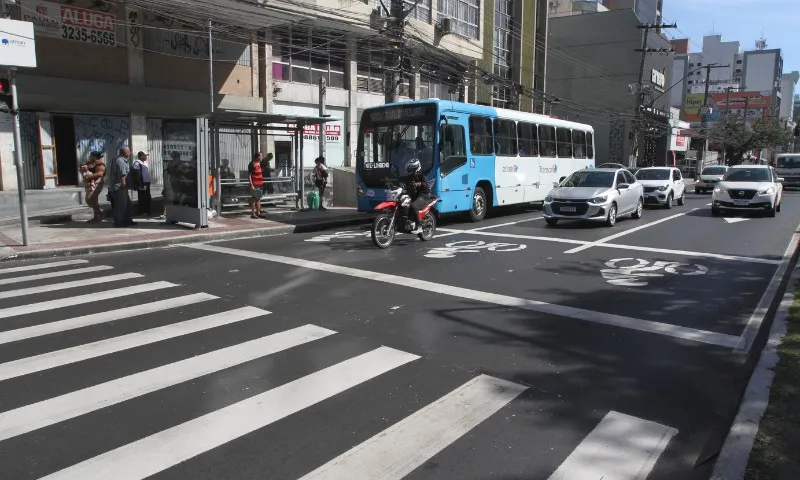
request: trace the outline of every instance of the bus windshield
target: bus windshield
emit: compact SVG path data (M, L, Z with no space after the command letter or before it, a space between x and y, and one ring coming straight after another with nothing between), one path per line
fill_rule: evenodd
M800 154L799 156L795 156L779 157L777 158L776 167L780 169L800 169Z
M368 186L379 187L383 186L383 179L389 177L400 178L407 177L406 164L413 159L419 160L423 174L430 173L434 164L434 151L435 105L423 105L412 107L390 107L366 111L363 115L358 139L357 156L357 169L362 181Z

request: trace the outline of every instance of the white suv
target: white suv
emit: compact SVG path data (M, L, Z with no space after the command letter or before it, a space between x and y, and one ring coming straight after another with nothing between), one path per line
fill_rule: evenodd
M685 201L686 187L679 169L670 167L651 167L649 168L643 168L637 171L636 178L644 186L644 196L646 205L653 205L664 206L667 208L672 208L673 202L677 201L678 205L684 205Z
M720 183L714 188L712 196L712 214L717 215L723 210L752 211L765 211L772 218L781 208L783 187L782 182L783 178L778 178L773 167L762 165L738 165L730 168Z
M713 190L716 186L723 178L729 168L725 166L707 166L704 167L695 184L695 193L701 194L709 190Z

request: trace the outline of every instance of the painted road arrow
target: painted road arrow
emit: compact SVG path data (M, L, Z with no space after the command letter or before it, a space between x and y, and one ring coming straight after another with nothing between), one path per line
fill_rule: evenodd
M728 223L736 223L750 220L749 218L733 217L735 218L724 217L724 220Z

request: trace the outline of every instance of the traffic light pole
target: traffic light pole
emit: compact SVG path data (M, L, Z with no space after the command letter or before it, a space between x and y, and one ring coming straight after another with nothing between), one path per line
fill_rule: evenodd
M21 130L19 118L19 114L18 95L16 83L16 68L10 68L9 73L12 101L11 109L13 128L15 167L17 171L17 181L19 204L22 241L23 246L28 246L28 220L26 202L25 181L24 176L25 174L22 153Z

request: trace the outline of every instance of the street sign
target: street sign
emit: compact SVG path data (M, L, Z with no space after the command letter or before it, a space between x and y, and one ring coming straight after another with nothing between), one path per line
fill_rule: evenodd
M0 66L15 67L37 67L33 24L30 22L25 22L7 19L0 19Z

